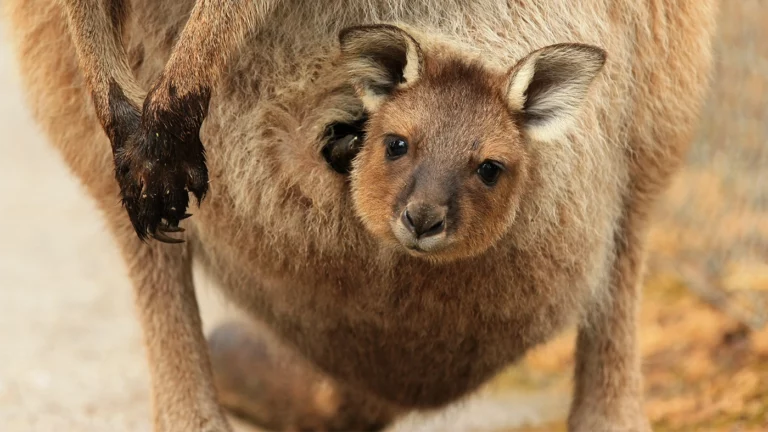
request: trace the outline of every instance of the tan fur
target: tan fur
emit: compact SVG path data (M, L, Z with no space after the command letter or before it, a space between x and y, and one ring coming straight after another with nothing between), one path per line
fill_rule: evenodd
M214 80L216 74L196 68L203 61L223 66L228 47L235 51L216 88L202 132L210 170L210 196L188 224L189 246L144 245L137 241L117 203L109 146L89 98L61 5L51 0L8 0L3 6L10 20L30 106L53 143L102 208L132 273L151 369L157 430L227 430L215 399L189 273L192 254L220 281L222 290L241 307L270 326L322 370L349 386L407 408L437 407L464 396L534 346L574 321L580 325L571 431L645 431L635 321L647 218L654 199L669 181L687 147L706 86L715 11L714 0L588 1L328 0L320 7L305 1L255 2L265 13L209 11L201 1L192 14L234 17L233 22L214 21L212 32L192 19L172 56L172 45L193 5L189 2L135 0L122 36L140 87L149 88L159 76L187 73L198 81ZM562 42L598 45L609 54L602 72L596 77L568 133L553 140L516 139L514 127L501 119L490 133L488 150L500 157L525 158L527 181L503 186L519 197L513 224L500 228L501 215L471 215L483 245L465 250L459 260L424 260L380 240L357 215L369 205L351 195L367 172L355 172L351 189L348 179L330 170L320 155L322 131L329 123L357 118L363 107L337 62L338 33L344 27L382 21L404 25L425 52L425 61L455 57L466 63L477 59L491 75L500 76L532 51ZM398 119L395 106L380 105L386 123L424 127L428 135L443 131L426 127L431 113L445 114L428 100L405 109L423 109L424 118ZM451 110L457 127L482 128L459 108ZM503 132L509 132L510 148L502 146ZM373 123L371 144L378 134Z

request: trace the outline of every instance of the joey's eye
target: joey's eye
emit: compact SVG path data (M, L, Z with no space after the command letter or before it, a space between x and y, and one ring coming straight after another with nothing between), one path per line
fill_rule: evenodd
M399 158L407 153L408 149L408 143L404 138L397 136L392 136L385 137L386 153L386 157L390 160L394 160Z
M477 172L481 179L486 185L491 186L496 183L501 172L503 167L499 162L488 160L486 160L479 165Z

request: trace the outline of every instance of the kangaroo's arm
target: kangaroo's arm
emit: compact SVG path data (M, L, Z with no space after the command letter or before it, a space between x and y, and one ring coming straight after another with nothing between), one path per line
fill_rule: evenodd
M122 27L128 13L128 0L112 0L108 1L90 0L64 0L70 32L79 57L80 67L92 97L98 119L114 146L120 139L118 129L137 125L140 117L139 108L143 102L146 93L137 82L130 69L122 40Z
M187 22L183 29L160 79L155 87L160 92L162 87L173 87L180 96L193 94L213 85L226 65L227 61L238 48L251 29L258 28L264 21L280 0L198 0L195 5Z
M131 72L121 38L122 26L129 12L128 0L63 0L80 63L100 121L112 144L117 180L120 186L123 204L140 239L150 237L167 242L181 242L165 234L179 231L178 222L187 216L188 192L192 192L200 202L208 189L208 176L203 145L200 141L199 130L206 115L212 89L230 57L237 50L251 28L259 27L280 0L198 0L160 77L146 97Z
M233 53L262 9L254 2L200 0L196 5L166 68L147 98L131 72L121 38L122 26L129 12L126 0L61 0L64 4L80 64L99 119L112 144L117 179L125 207L135 230L143 240L147 235L166 242L179 242L165 233L182 230L177 225L185 215L189 190L201 199L207 188L207 171L198 131L206 113L210 89L225 63L228 53ZM218 403L191 274L191 249L187 244L169 248L159 244L143 245L120 220L123 211L106 205L106 217L119 243L133 282L137 308L149 360L155 432L227 432L231 430Z

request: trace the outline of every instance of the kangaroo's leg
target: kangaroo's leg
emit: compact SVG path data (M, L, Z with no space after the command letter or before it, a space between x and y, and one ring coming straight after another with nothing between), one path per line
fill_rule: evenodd
M637 38L633 69L633 80L638 95L629 126L629 181L623 217L616 229L615 259L610 277L606 302L593 309L578 332L574 403L569 419L569 426L572 431L649 431L650 427L642 410L641 367L638 345L637 322L646 233L655 202L668 186L672 177L680 167L693 138L700 108L703 104L713 63L711 47L718 5L714 0L702 0L695 2L649 2L647 7L652 15L665 17L664 24L651 30L644 21L634 23ZM663 34L666 38L665 44L658 44L658 37Z
M209 337L209 343L215 381L222 405L226 408L269 430L375 431L383 429L403 411L367 393L346 387L319 370L308 360L284 343L265 326L258 323L247 323L231 322L218 327Z
M135 235L119 207L101 204L106 210L107 221L119 245L134 288L136 307L142 330L150 372L154 427L156 432L226 432L230 429L218 402L212 376L207 346L204 337L192 278L190 248L189 244L166 246L160 243L144 244Z
M212 88L231 54L237 49L249 30L262 22L279 0L198 0L161 76L146 97L130 71L121 37L122 26L129 11L129 0L64 0L69 25L82 69L101 123L112 144L117 180L120 186L123 203L138 237L145 240L149 236L165 242L180 242L165 233L178 231L178 223L186 216L189 191L200 201L208 190L208 176L203 146L199 137L199 130L206 115Z
M574 401L569 418L569 431L574 432L642 432L649 431L650 427L642 409L642 397L640 361L637 336L637 318L640 299L640 285L644 246L643 237L645 226L645 215L635 211L631 204L617 230L615 259L611 273L606 300L592 306L579 329L577 343Z

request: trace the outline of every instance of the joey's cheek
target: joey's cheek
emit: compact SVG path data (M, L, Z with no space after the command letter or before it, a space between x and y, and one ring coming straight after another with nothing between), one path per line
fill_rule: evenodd
M484 187L480 187L466 192L465 199L460 207L462 218L462 226L465 236L474 238L475 241L491 241L505 230L506 226L506 214L508 210L510 197L505 194L503 190L495 190Z
M390 200L387 180L380 168L373 164L369 166L362 164L357 169L353 177L354 203L358 214L362 219L369 230L378 235L385 235L389 228L389 202Z

